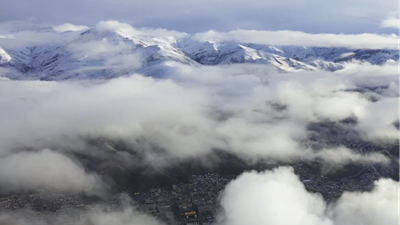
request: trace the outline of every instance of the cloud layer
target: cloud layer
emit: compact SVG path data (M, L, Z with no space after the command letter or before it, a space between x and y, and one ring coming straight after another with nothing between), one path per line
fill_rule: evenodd
M398 118L398 63L390 61L377 66L350 62L343 64L344 69L335 73L319 72L304 72L284 74L267 65L237 65L193 67L172 62L164 62L161 79L127 72L127 76L111 80L91 80L60 82L16 81L1 78L11 70L0 67L0 193L43 190L93 194L102 194L107 187L106 178L88 170L74 154L104 154L101 163L113 168L133 168L138 161L134 156L140 155L140 165L163 167L189 159L201 159L218 150L233 154L250 163L271 159L287 163L302 161L322 161L324 171L341 169L348 164L389 164L389 158L378 152L364 153L341 145L340 135L356 134L353 140L376 144L397 144L399 140ZM0 63L6 65L11 58L3 49L10 48L15 52L33 51L25 47L52 45L65 49L74 63L72 74L80 73L80 63L102 61L102 67L84 67L94 73L107 68L123 68L130 71L140 68L147 57L139 52L131 54L136 46L123 43L103 42L104 37L94 41L80 38L80 33L95 25L95 30L101 32L113 31L118 33L120 38L133 38L138 44L143 36L155 42L146 47L162 51L161 42L176 43L177 39L191 38L208 43L235 42L282 46L323 47L358 49L398 49L398 36L392 33L398 26L397 13L388 13L398 5L395 0L380 1L370 0L341 0L329 3L318 0L287 0L283 2L268 0L233 1L127 0L57 0L21 0L4 2L0 8ZM337 202L328 205L319 194L308 192L290 167L281 167L272 171L244 173L228 185L222 195L219 225L251 224L288 225L331 225L378 224L393 225L398 223L398 182L384 179L377 181L371 193L344 193ZM66 222L77 219L77 224L158 225L162 223L127 204L118 209L97 205L84 211L72 211L61 215L61 221ZM0 213L0 223L7 222L22 224L60 224L60 219L51 216L35 217L28 221L19 216L30 211L19 211L14 214ZM88 144L88 140L99 140L122 142L128 150L122 152L107 143L103 150ZM327 141L317 135L324 135L310 129L310 125L321 126L328 123L336 128ZM317 136L318 147L313 146L311 135Z
M358 73L346 70L339 73L313 72L278 74L268 66L258 65L237 65L218 67L205 67L197 68L170 62L171 70L165 74L166 78L158 79L143 76L138 74L106 81L45 82L39 81L0 81L0 98L2 125L0 131L0 156L5 157L16 149L31 147L40 149L56 146L60 148L69 147L72 139L78 144L81 137L102 137L127 141L134 149L144 152L151 152L155 147L164 151L160 159L202 157L217 149L222 149L250 161L271 158L287 162L320 158L325 161L340 165L344 162L386 162L385 157L379 155L364 156L345 148L328 148L317 154L303 143L308 140L310 132L308 128L309 123L336 122L353 117L357 118L357 124L344 126L343 130L352 130L360 134L360 138L373 142L398 142L398 131L393 123L398 120L396 112L398 93L396 89L398 85L395 66L390 65L378 66L376 71ZM375 92L362 93L355 91L347 91L357 88L360 84L374 87L377 75L383 90ZM370 101L368 94L374 94L379 101Z
M224 32L213 30L209 30L193 34L193 38L199 41L222 42L231 41L243 43L247 43L267 45L284 46L326 47L342 47L352 49L397 49L397 42L398 36L394 34L363 33L357 34L317 33L309 33L295 29L290 30L286 29L273 30L269 29L248 30L236 29ZM87 26L79 25L68 23L61 24L39 23L32 21L9 21L0 23L0 47L13 48L20 46L25 46L35 44L61 43L77 37L78 33L88 28ZM94 27L100 31L110 30L120 32L129 37L139 39L143 37L150 38L161 38L165 41L184 38L191 36L187 33L173 30L149 28L134 28L129 24L112 20L99 22ZM385 27L389 26L393 26L392 17L387 20L383 21L381 26Z
M199 40L237 41L240 42L249 43L271 45L292 45L297 46L320 47L341 47L352 48L379 49L384 48L393 49L397 48L397 35L389 35L367 34L369 33L348 35L342 34L330 34L326 33L314 34L305 33L300 31L291 31L287 30L271 31L243 30L236 30L224 33L222 32L210 31L194 35Z

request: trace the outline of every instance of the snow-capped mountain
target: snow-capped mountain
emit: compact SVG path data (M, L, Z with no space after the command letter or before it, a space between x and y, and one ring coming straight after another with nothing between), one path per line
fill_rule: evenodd
M120 31L116 30L101 30L93 28L79 34L62 44L50 44L12 49L0 49L0 66L14 70L8 77L12 79L30 79L53 80L96 78L111 78L135 71L139 70L143 70L149 67L155 67L159 64L165 61L174 61L184 64L198 66L198 63L191 59L181 51L173 47L167 42L161 40L151 39L141 39L127 35Z
M304 70L324 70L335 71L343 68L342 63L350 61L354 61L367 62L374 65L379 65L391 60L397 61L399 58L399 54L397 50L376 50L358 49L358 50L343 48L311 47L287 46L268 46L255 44L230 42L220 43L204 42L200 43L189 40L178 42L180 49L193 59L198 62L205 65L232 64L233 63L253 63L270 64L287 71L303 69Z
M379 65L391 60L398 61L399 55L397 50L380 49L378 50L316 47L286 46L272 46L248 43L240 43L233 41L222 42L212 41L200 41L192 36L186 34L175 37L169 35L155 36L144 31L136 32L127 32L123 29L114 29L95 26L84 31L66 35L60 32L60 40L51 43L4 48L0 47L0 66L9 70L5 76L11 79L30 79L53 80L111 78L138 72L152 76L161 76L166 67L165 62L172 61L193 66L211 66L228 64L245 63L266 64L275 67L284 72L299 71L315 71L322 70L335 71L343 68L343 64L350 61L363 62ZM49 28L44 32L58 32Z

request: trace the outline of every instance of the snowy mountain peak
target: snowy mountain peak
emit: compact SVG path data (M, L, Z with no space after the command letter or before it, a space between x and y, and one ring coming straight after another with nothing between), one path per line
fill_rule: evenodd
M0 65L8 62L11 61L12 58L11 57L4 49L0 48Z

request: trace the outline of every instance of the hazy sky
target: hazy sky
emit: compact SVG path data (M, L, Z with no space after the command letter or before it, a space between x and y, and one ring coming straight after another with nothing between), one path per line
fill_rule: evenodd
M128 23L137 27L159 27L193 33L206 31L212 29L220 31L227 31L237 29L277 30L296 30L313 33L397 33L395 29L382 27L382 21L387 19L389 14L398 11L398 5L397 0L338 0L334 1L308 0L286 0L282 1L270 0L158 0L29 0L0 0L0 22L36 18L39 22L60 23L71 23L91 26L102 20L116 20Z

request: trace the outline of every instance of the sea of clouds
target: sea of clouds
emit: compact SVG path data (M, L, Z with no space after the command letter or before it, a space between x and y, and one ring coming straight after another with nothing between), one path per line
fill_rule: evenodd
M110 80L75 80L60 82L0 80L0 186L3 191L31 191L40 188L58 191L66 190L78 193L95 193L100 196L107 188L100 175L86 170L79 161L70 155L67 151L86 152L91 150L83 140L87 138L104 138L112 140L122 140L137 151L145 155L145 163L155 167L166 167L174 160L180 160L201 158L218 149L234 154L250 163L261 159L285 162L310 161L317 159L332 166L340 168L349 163L388 163L390 159L379 153L363 154L357 153L343 146L331 147L316 151L303 144L308 139L310 123L337 122L353 117L358 122L342 127L360 134L361 139L375 143L398 143L399 131L394 124L398 121L398 64L392 61L379 66L349 62L338 72L312 72L280 73L267 65L240 64L236 65L194 67L172 62L164 62L170 69L160 79L137 74L131 74ZM229 184L221 196L221 207L218 224L286 224L290 225L305 224L312 225L397 224L398 214L398 182L386 179L378 180L372 193L344 193L335 204L327 204L319 194L307 192L291 168L281 167L272 171L244 173ZM311 34L280 32L270 33L243 31L234 31L230 33L207 32L197 38L237 39L242 41L257 37L265 35L273 41L287 43L280 35L296 35L300 45L308 45L304 41L330 46L335 42L344 47L352 44L360 48L358 38L366 39L363 45L390 47L386 41L394 37L369 34L360 36L330 35L322 37ZM94 206L88 213L88 217L79 224L162 224L149 216L141 214L129 205L120 211L106 210L104 206ZM16 221L20 224L54 223L51 218L26 221L10 214L0 214L0 220ZM99 43L93 42L86 46L74 46L77 54L83 49L100 49ZM132 57L122 62L134 65L140 64L140 57ZM372 91L362 92L350 91L360 87L380 87ZM64 25L57 28L62 31L86 28ZM154 30L155 34L162 32L171 34L164 30ZM134 163L128 157L124 164ZM153 149L162 149L159 154ZM28 31L23 35L34 35ZM7 72L2 68L0 75ZM321 41L315 43L313 37Z

